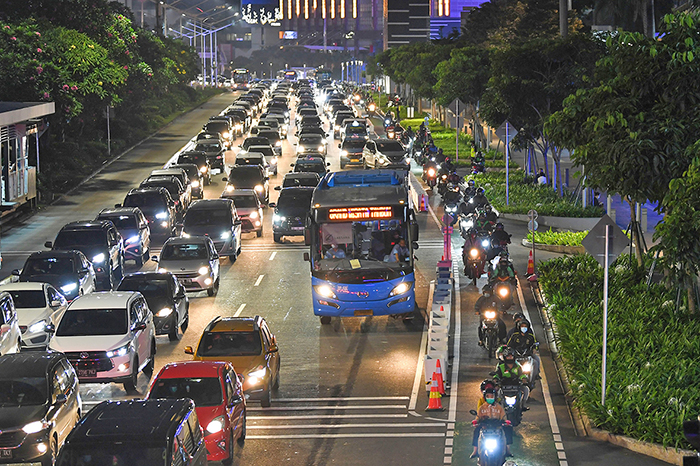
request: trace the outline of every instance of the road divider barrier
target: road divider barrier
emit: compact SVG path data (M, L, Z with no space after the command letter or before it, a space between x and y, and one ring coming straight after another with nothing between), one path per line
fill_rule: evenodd
M445 388L450 388L443 382L447 379L446 372L448 367L449 355L448 347L451 317L451 310L453 298L453 272L452 261L441 260L437 263L435 284L428 315L429 320L427 345L425 349L424 362L424 368L425 386L427 391L432 391L432 383L438 375L442 383L442 394Z
M408 174L409 178L410 190L410 194L413 210L421 212L427 212L429 203L428 196L418 180L413 173L409 171Z

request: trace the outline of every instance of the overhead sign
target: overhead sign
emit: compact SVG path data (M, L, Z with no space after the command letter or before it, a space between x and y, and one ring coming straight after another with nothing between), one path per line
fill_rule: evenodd
M451 114L462 114L466 109L466 104L459 99L457 98L450 103L447 108L453 113Z
M629 239L625 233L608 215L604 215L598 223L593 227L582 241L582 244L588 253L592 255L597 260L601 266L605 267L605 248L606 226L609 226L608 235L609 246L608 251L609 265L629 246Z
M294 40L298 38L298 34L297 31L284 31L283 34L282 39L287 40Z
M373 206L371 207L358 207L336 208L330 208L328 211L328 221L359 221L383 219L392 218L393 215L392 206Z
M499 139L507 144L509 144L512 140L519 132L506 120L502 125L497 128L495 132Z

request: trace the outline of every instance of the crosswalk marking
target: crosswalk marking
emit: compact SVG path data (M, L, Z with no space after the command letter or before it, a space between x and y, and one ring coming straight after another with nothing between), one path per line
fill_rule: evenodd
M247 430L268 430L291 429L332 429L355 428L397 428L438 427L443 428L445 427L444 423L378 423L376 424L368 423L362 424L307 424L285 425L272 425L268 426L260 425L247 425Z
M327 419L356 419L387 418L407 418L409 414L403 413L405 414L342 414L320 415L313 414L311 415L300 415L278 416L247 416L247 420L251 420L255 421L262 420L304 420Z
M258 407L247 407L247 411L263 411L267 412L272 411L296 411L319 410L341 410L386 409L405 409L405 405L367 405L365 406L302 406L280 407L270 407L266 408Z
M446 435L441 432L432 432L420 433L416 432L390 433L378 432L380 433L345 433L331 434L327 433L307 434L293 434L271 435L247 435L245 440L270 439L330 439L353 438L404 438L409 437L418 438L443 437Z

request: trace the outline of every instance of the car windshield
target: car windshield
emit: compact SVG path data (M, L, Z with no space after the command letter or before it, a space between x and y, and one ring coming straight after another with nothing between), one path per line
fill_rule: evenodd
M200 167L204 166L206 163L206 156L203 154L189 154L185 155L180 155L177 162L180 164L192 163Z
M47 401L47 391L48 385L45 377L23 377L20 379L13 379L7 376L0 379L0 407L15 407L37 405L44 405Z
M365 141L359 140L361 141L355 141L345 140L342 145L342 149L347 150L361 150L363 149L365 145Z
M264 166L265 162L263 158L264 157L259 156L255 157L250 157L240 156L236 159L235 163L238 165L257 165Z
M265 146L253 146L251 147L251 151L261 153L265 156L272 156L274 155L273 150L269 145Z
M335 124L337 125L341 124L344 120L348 118L352 118L354 115L350 113L344 112L340 112L336 115Z
M185 215L184 222L184 227L215 225L216 226L225 226L231 224L232 220L232 216L230 208L227 206L222 206L222 208L212 209L189 209Z
M150 466L171 464L166 461L167 453L165 446L151 445L140 445L134 442L97 442L93 441L89 444L82 443L74 445L67 445L63 447L57 466L103 466L107 465L114 466ZM185 463L177 463L173 461L172 464L183 464Z
M140 193L134 193L127 195L123 205L126 207L139 207L143 212L164 211L167 209L165 202L162 196L159 192L144 192Z
M279 209L286 209L291 207L310 208L313 190L310 189L306 190L285 190L281 191L278 201L278 205Z
M205 378L160 378L156 380L149 394L149 399L156 399L160 398L173 399L189 398L193 400L196 407L208 407L221 405L223 402L221 383L218 378L210 377Z
M197 354L204 357L219 356L249 356L261 354L262 350L261 338L259 332L242 332L209 332L204 334L198 348Z
M264 145L269 144L269 142L266 138L262 137L249 137L244 141L242 145L242 149L248 150L249 147L255 145Z
M181 184L171 180L158 180L153 179L145 181L140 185L143 187L163 187L167 189L170 194L172 198L177 199L180 193Z
M98 246L107 246L107 237L106 232L101 229L86 229L84 230L66 230L59 232L59 233L54 243L54 247L59 248L63 248L77 246L83 247Z
M187 244L167 244L163 249L161 253L161 260L190 260L197 259L204 260L208 259L208 254L206 245L202 243L191 243Z
M376 142L377 149L381 152L404 152L405 150L401 144L397 142Z
M322 144L322 137L320 136L316 136L313 135L309 136L304 136L300 137L299 141L299 145L318 145Z
M259 131L258 136L265 139L271 143L273 143L281 139L278 132L276 131L272 131L266 130L264 131Z
M17 290L8 292L11 294L16 309L31 308L42 308L46 307L46 297L43 290Z
M228 125L225 121L213 121L208 123L207 123L204 130L208 132L214 132L221 133L229 130Z
M268 119L261 120L260 123L270 127L272 128L276 128L279 127L279 123L278 120L272 118L268 118Z
M197 166L193 164L187 163L189 164L182 164L174 165L173 168L179 168L184 170L187 174L190 181L191 181L195 180L199 178L199 171Z
M123 335L127 333L128 322L126 309L89 309L85 310L69 310L63 315L56 331L56 335L68 337L77 336L116 335Z
M157 297L170 296L171 294L168 281L167 279L145 279L137 277L125 277L118 286L118 291L139 291L146 299Z
M263 180L262 170L257 166L238 166L230 171L228 179L228 183L239 188L247 187L251 188L258 184L262 184Z
M112 221L115 226L118 230L137 229L137 225L135 216L131 215L103 215L99 216L99 220L108 220Z
M309 172L321 174L326 174L326 167L324 163L315 161L313 162L298 162L295 166L295 172Z
M207 152L218 152L222 150L222 145L218 142L207 142L201 141L195 146L195 150L197 150Z
M31 258L27 260L22 272L23 275L42 275L46 274L59 275L70 274L74 273L73 259L69 258L56 258L50 257L48 258Z
M286 176L283 181L283 187L306 186L315 187L318 183L318 179L312 175L310 176Z
M233 200L237 208L257 208L258 206L257 195L247 195L243 196L228 197Z
M367 129L362 126L355 126L349 125L345 127L345 132L347 135L358 134L363 134L367 133Z

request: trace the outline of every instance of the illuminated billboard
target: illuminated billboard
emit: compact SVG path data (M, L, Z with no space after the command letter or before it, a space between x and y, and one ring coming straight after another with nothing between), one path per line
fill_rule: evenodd
M280 26L280 22L283 18L282 13L279 7L280 3L279 0L243 0L241 6L241 11L242 19L249 24L258 24L265 25Z

